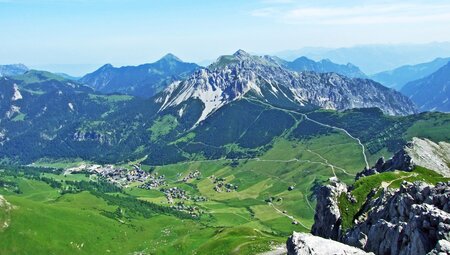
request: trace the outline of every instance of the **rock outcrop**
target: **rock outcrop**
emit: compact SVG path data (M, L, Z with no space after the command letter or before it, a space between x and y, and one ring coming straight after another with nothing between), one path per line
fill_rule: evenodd
M341 231L341 216L338 204L338 197L343 193L347 193L347 186L336 178L330 178L330 184L322 187L319 190L317 197L316 213L314 218L315 222L312 228L312 234L326 238L337 240L339 239Z
M395 191L387 189L383 190L378 197L367 202L359 213L359 217L352 228L337 234L333 230L341 229L339 213L334 206L336 202L336 192L319 192L315 221L312 233L326 238L330 238L361 249L379 254L398 254L402 255L425 254L448 254L450 235L450 183L439 183L434 187L421 182L411 183L404 182L399 190Z
M391 159L385 161L383 157L378 160L374 167L366 169L356 175L356 181L362 177L384 172L397 170L406 171L411 171L415 165L419 165L435 171L446 177L450 177L450 144L445 142L434 143L434 142L427 139L423 139L414 137L411 142L407 143L402 150L398 151Z
M327 254L342 255L357 255L374 254L372 253L367 253L363 250L340 243L332 240L319 237L304 233L300 233L294 232L292 236L290 236L286 244L288 252L288 255L323 255Z
M442 142L436 143L427 139L423 139L414 137L412 141L405 147L404 151L411 157L413 164L419 165L435 171L446 177L450 177L450 143Z

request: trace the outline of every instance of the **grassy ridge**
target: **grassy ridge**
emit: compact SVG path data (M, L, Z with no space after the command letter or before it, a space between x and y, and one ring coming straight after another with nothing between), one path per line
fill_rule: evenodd
M393 172L387 172L361 178L353 184L353 188L351 194L356 200L356 204L349 201L346 194L342 194L339 198L339 206L341 213L343 230L347 229L353 226L353 222L372 191L376 191L371 195L376 197L379 194L383 187L390 188L399 188L403 181L413 182L416 181L422 181L434 185L438 182L449 181L450 178L446 178L439 174L433 171L417 165L412 172L397 171Z

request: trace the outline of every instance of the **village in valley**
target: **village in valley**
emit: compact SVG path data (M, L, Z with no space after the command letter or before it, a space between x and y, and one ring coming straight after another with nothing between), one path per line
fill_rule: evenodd
M65 169L64 176L75 174L85 174L90 176L90 178L95 177L106 181L124 189L137 189L158 191L162 193L166 199L164 203L173 209L191 214L193 217L197 217L205 212L195 204L208 201L205 196L192 195L187 191L176 185L179 184L188 183L194 180L201 180L202 176L200 170L195 170L190 172L185 175L178 173L176 180L167 180L166 176L157 172L147 171L142 169L140 164L132 164L126 167L109 164L105 165L93 164L81 164L79 166ZM226 188L227 192L231 192L230 184L224 182L224 178L220 179L213 177L215 184L214 190L221 193L221 187ZM238 189L236 186L233 190Z

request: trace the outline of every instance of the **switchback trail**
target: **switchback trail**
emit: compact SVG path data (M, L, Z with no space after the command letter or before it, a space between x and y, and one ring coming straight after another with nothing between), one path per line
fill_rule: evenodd
M310 118L307 114L287 109L277 107L261 101L253 99L248 99L248 100L257 102L267 106L273 109L281 110L282 111L289 112L294 114L298 114L304 117L305 119L322 126L337 130L343 132L352 139L356 141L362 149L362 153L366 166L366 168L370 168L367 157L365 152L365 148L360 139L351 135L348 131L343 128L338 127L323 123L320 122Z

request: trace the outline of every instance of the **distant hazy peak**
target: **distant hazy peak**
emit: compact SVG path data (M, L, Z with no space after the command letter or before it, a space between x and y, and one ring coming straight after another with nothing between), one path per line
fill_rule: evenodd
M182 60L173 54L171 53L169 53L165 55L157 62L162 61L172 61L183 62Z
M114 68L112 64L108 63L109 64L106 64L99 68L99 70L105 70L109 69Z
M241 49L238 50L232 55L238 58L244 58L242 57L248 58L246 57L251 57L251 55L245 51Z

